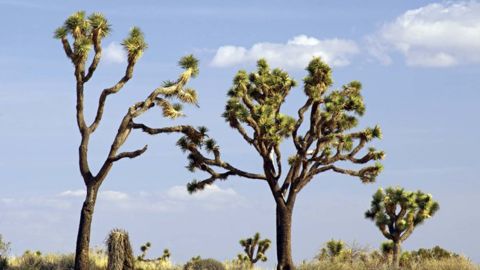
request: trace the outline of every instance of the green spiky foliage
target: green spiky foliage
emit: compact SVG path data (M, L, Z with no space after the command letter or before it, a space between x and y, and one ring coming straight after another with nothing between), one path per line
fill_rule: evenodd
M124 158L135 158L143 154L147 149L146 145L142 148L132 151L121 152L120 149L127 140L133 129L138 129L151 135L167 133L182 133L193 140L202 135L193 128L185 125L156 128L152 128L144 124L135 122L139 117L152 108L159 108L165 118L173 119L183 116L182 105L187 104L197 105L197 94L195 90L186 86L190 79L198 75L198 60L190 54L181 58L178 64L183 70L177 80L169 81L150 91L145 99L130 106L121 121L107 156L101 166L90 166L88 155L89 140L100 124L103 117L108 97L119 92L133 76L135 66L148 46L145 40L143 32L137 27L133 27L121 44L127 56L127 63L123 76L109 87L103 89L98 98L98 105L92 121L88 124L84 111L84 97L85 85L93 76L102 58L102 41L111 32L111 27L106 18L100 13L94 13L87 15L83 10L70 15L61 26L55 30L54 37L60 40L67 58L74 64L76 87L76 115L77 125L82 139L79 148L79 163L80 171L87 190L85 200L82 208L76 248L75 265L75 270L89 270L89 245L93 213L99 188L112 168L114 163ZM96 172L92 172L91 167L101 168Z
M320 261L328 259L332 261L338 258L347 251L346 245L343 241L339 240L336 240L332 239L325 243L324 247L321 248L319 253L316 257L316 259L320 260Z
M421 191L411 192L399 187L388 187L385 191L381 187L373 196L370 209L365 214L366 218L371 219L379 229L385 238L389 239L393 245L393 255L392 262L398 266L400 251L400 245L411 235L415 228L426 220L430 218L439 210L439 206L438 202L434 201L431 194L426 194Z
M113 229L109 234L106 242L107 246L108 259L107 270L134 270L134 260L133 253L130 242L128 233L126 231L119 229Z
M282 107L297 83L287 72L277 68L271 69L264 59L258 60L256 70L250 73L242 70L235 75L232 86L229 90L223 118L253 149L260 156L262 172L254 173L243 170L222 159L220 148L206 133L197 142L185 137L180 139L177 144L184 151L188 152L189 163L187 167L190 171L200 170L211 176L203 180L194 180L187 185L188 191L193 192L200 190L218 180L225 180L231 176L238 176L259 181L265 181L274 197L277 207L277 220L290 225L291 214L297 194L318 174L329 171L357 177L364 183L374 182L383 167L378 161L384 158L384 152L371 147L364 149L369 142L382 136L380 128L376 126L370 128L351 130L357 127L358 120L365 112L365 106L361 92L362 86L357 80L344 85L338 89L332 89L332 72L329 66L319 58L313 58L306 68L307 74L302 83L306 101L299 109L296 116L289 115L282 112ZM289 225L285 226L277 223L277 227L286 243L277 243L278 252L289 252L290 232ZM288 167L283 165L282 151L280 145L288 139L292 140L294 152L288 155ZM290 255L286 256L280 255L280 260L289 257L285 262L279 262L279 268L287 269L294 267ZM360 167L342 168L339 164L351 163Z
M251 267L259 261L265 262L268 259L265 254L272 242L268 239L261 240L260 233L256 232L253 237L240 240L239 242L241 246L242 246L244 250L244 254L238 254L237 257L240 262L246 262Z

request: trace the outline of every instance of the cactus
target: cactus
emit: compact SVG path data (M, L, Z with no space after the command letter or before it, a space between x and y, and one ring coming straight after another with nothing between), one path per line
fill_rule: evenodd
M246 263L252 267L256 263L260 260L263 262L267 261L267 256L266 258L265 253L270 246L271 242L269 239L265 239L261 240L258 232L251 238L243 239L239 241L240 245L243 247L245 254L238 254L238 260L241 262Z
M130 242L128 233L126 231L119 229L113 229L110 233L107 239L108 263L107 270L134 270L134 260L133 253Z
M433 200L431 194L426 194L420 191L415 192L407 191L399 187L388 187L385 191L380 188L373 196L371 204L371 209L365 213L365 217L374 221L384 237L392 241L393 245L392 256L392 264L399 267L400 246L412 233L415 228L426 220L434 215L439 209L439 203Z

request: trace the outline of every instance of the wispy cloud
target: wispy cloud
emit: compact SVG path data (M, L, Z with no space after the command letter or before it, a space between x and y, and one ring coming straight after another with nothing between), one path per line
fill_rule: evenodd
M265 58L273 65L288 68L304 68L312 58L317 56L321 57L328 63L334 66L345 66L350 64L351 57L358 53L359 49L355 42L351 40L341 39L326 39L322 40L304 35L298 35L284 43L273 43L265 42L257 43L248 48L237 46L223 46L217 49L216 53L211 63L213 66L220 67L232 66L244 63L250 63L254 62L260 58Z
M185 186L174 186L163 192L143 192L129 193L110 190L100 191L98 195L99 205L112 210L132 210L146 212L178 212L187 211L193 207L208 210L218 210L228 208L244 206L246 200L231 188L222 189L216 185L211 185L206 187L203 191L192 194L188 193ZM78 190L66 190L55 195L47 196L22 197L10 198L11 197L0 198L0 211L4 211L24 209L28 210L32 208L45 210L52 209L62 210L69 209L75 205L81 203L86 193L82 188Z
M370 54L385 64L389 64L392 60L389 54L393 51L400 52L405 58L406 64L412 66L437 67L446 67L471 63L480 63L480 3L475 1L457 2L450 2L430 4L420 8L407 11L393 21L384 25L377 33L368 37L367 41Z
M104 60L108 63L118 64L121 63L125 63L127 59L126 53L121 45L115 42L111 42L103 51Z

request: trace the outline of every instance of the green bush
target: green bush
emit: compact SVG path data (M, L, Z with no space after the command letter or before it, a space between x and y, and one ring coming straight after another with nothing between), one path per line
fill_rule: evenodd
M184 270L226 270L225 266L220 262L216 260L212 259L202 259L198 260L194 260L189 262L184 266Z

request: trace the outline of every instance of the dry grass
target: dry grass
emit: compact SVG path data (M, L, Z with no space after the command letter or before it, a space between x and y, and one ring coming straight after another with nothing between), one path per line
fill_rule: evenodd
M74 258L73 254L51 254L41 255L30 252L18 257L9 259L9 269L14 270L66 270L73 269L74 262ZM298 270L388 270L393 269L380 260L369 258L367 261L357 260L349 262L341 261L329 260L305 262L298 266ZM473 263L467 259L462 257L437 260L426 260L413 263L409 266L400 268L403 270L480 270L480 266ZM169 261L146 261L148 262L137 261L135 264L135 270L182 270L184 265L176 265ZM90 270L105 270L107 266L107 256L102 250L95 250L91 254ZM232 261L226 261L224 264L227 270L245 270L246 268L240 266ZM261 270L261 268L255 268L255 270Z

